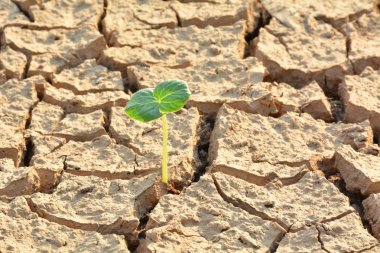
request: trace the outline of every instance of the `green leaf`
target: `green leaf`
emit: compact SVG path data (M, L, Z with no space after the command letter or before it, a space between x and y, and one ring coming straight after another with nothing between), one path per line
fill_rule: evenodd
M186 82L179 80L168 80L158 84L154 89L150 88L143 89L133 94L125 109L126 114L133 119L144 122L148 122L160 118L164 114L178 111L185 105L188 100L190 96L190 92Z

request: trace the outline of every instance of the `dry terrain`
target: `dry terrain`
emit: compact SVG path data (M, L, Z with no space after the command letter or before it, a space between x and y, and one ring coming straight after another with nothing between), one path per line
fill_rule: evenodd
M344 253L353 252L380 253L380 0L293 0L0 0L0 253L17 252L128 252L147 253L234 252L275 253L311 252ZM192 95L186 106L177 113L169 115L169 186L160 182L161 159L161 121L142 123L133 121L124 114L123 108L136 90L154 86L165 79L182 79L188 82Z

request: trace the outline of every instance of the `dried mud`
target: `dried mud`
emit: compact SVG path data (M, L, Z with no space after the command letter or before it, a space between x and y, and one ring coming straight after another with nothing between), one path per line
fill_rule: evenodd
M378 0L347 1L214 0L147 0L85 0L13 0L0 3L0 252L280 252L361 252L380 253L380 39L380 12ZM192 95L188 103L179 112L169 115L169 186L160 182L161 157L161 122L139 123L128 118L122 111L133 93L166 79L182 79L188 82Z

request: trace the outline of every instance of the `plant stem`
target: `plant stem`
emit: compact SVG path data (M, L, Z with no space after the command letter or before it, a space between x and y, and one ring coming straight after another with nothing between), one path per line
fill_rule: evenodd
M162 146L162 182L165 184L169 183L168 182L168 167L167 169L168 163L168 154L167 149L168 135L168 131L166 114L163 114L162 119L163 140Z

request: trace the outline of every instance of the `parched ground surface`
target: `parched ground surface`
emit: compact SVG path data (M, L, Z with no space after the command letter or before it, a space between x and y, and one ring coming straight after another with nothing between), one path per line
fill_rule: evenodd
M242 0L51 0L0 0L0 252L152 252L276 252L283 253L304 252L357 252L380 253L380 2L371 0L320 1ZM188 82L192 95L184 109L169 116L169 187L160 182L161 159L161 122L141 123L129 119L122 111L132 94L140 89L153 86L166 79L182 79Z

